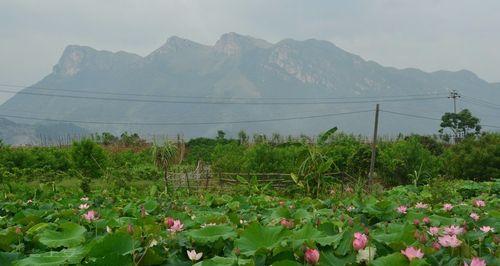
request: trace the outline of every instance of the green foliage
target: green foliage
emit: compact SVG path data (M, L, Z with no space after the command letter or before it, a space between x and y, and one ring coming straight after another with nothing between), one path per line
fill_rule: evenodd
M312 196L319 197L320 192L325 192L326 184L331 183L331 177L327 175L330 171L334 162L332 159L325 155L321 148L315 146L311 146L308 151L308 155L302 163L299 169L299 175L300 179L298 181L294 179L295 182L300 186L305 188L306 195Z
M164 174L165 191L168 192L168 174L169 168L173 163L178 154L177 146L173 145L170 141L166 140L162 144L158 144L155 142L151 150L152 154L153 160L157 168L162 170Z
M377 172L384 181L391 185L404 184L408 184L415 181L414 178L418 176L422 177L417 181L426 182L429 178L437 175L441 163L438 157L435 156L420 143L418 139L412 137L405 140L399 140L393 143L382 143L379 147L377 162Z
M74 142L71 149L71 157L75 166L77 170L79 170L84 177L97 178L102 177L107 163L107 157L103 148L96 143L90 139L85 139L78 142Z
M52 186L33 186L29 183L21 183L8 191L1 185L0 220L0 264L5 265L248 265L305 265L304 253L307 248L317 249L320 255L318 265L457 265L476 257L486 260L488 265L498 265L497 232L483 232L480 228L486 225L498 230L500 223L500 213L497 208L500 201L497 196L499 183L447 180L446 183L432 184L421 187L399 186L376 195L366 193L363 203L351 197L321 200L302 197L246 194L240 192L233 194L214 194L205 191L198 195L181 194L177 200L163 194L147 193L152 188L144 186L125 192L110 183L102 184L84 199L74 187ZM461 242L459 248L442 247L438 252L431 247L439 238L428 233L431 226L437 226L442 231L452 225L467 227L466 231L456 235ZM355 232L365 233L368 240L366 250L357 251L352 247ZM441 200L429 198L429 188L437 192L440 186L451 187L457 193L444 195ZM410 261L401 251L411 246L422 251L424 257ZM171 217L184 225L178 232L166 229L165 217ZM98 212L97 220L90 222L81 216L89 210ZM186 253L192 250L203 254L199 261L191 261ZM448 212L442 209L443 203L451 203L455 207ZM25 201L35 190L39 194L29 203ZM407 206L407 213L399 213L396 208L402 205ZM429 207L422 209L415 206L416 202L425 202ZM469 216L472 211L480 216L478 221L472 220ZM476 198L484 200L485 206L474 205ZM84 202L89 205L87 210L77 209ZM373 257L370 262L361 262L369 256ZM431 222L425 223L423 217L428 217Z
M449 129L457 139L466 138L473 135L477 135L480 133L481 127L479 124L480 120L476 117L473 116L471 112L467 109L464 109L458 113L445 113L442 117L441 128L439 131L442 135L445 129Z
M245 147L235 143L231 143L227 144L218 144L215 148L212 154L211 159L212 164L211 165L213 172L244 172L245 168L243 167L245 163L246 159L244 154L246 149Z
M335 167L331 172L338 172L342 175L345 175L353 177L366 177L368 174L371 155L371 149L369 145L361 142L353 137L342 134L337 134L327 146L326 155L333 160L333 164Z
M489 180L500 177L500 134L491 133L482 135L478 139L471 137L465 139L459 143L449 148L444 155L444 165L443 174L456 178L479 180Z
M50 230L46 230L39 234L39 241L48 247L55 248L63 246L64 247L73 247L77 246L82 243L85 239L84 234L87 230L85 228L77 224L71 223L64 223L60 225L60 231Z

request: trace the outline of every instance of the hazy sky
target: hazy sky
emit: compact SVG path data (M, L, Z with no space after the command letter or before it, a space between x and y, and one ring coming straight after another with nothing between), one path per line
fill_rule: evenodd
M145 55L162 45L169 36L175 35L206 44L213 44L221 34L232 31L265 39L274 42L286 38L303 39L314 38L328 40L349 51L384 65L399 67L415 67L428 71L469 69L488 81L500 82L500 0L303 0L201 0L197 1L119 0L0 0L0 83L28 85L33 83L50 73L66 45L73 44L88 45L97 49L114 51L123 50ZM10 96L0 92L0 102Z

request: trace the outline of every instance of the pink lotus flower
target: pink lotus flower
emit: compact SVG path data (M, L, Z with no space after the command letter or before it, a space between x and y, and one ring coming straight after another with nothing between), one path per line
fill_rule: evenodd
M438 234L439 232L439 228L437 227L430 227L428 232L429 232L430 235L434 236Z
M492 227L488 226L483 226L479 228L481 229L480 230L485 233L492 232L494 232L494 229Z
M453 209L453 205L448 203L447 203L443 205L443 210L449 212L447 211L451 211Z
M407 247L405 250L401 250L401 253L407 257L410 261L416 258L419 259L423 257L424 255L425 254L421 252L421 249L417 249L413 247L409 246L411 247Z
M418 202L415 206L415 208L420 209L427 209L428 207L428 205L421 202Z
M92 210L88 211L87 213L83 214L83 218L89 222L90 222L94 221L98 219L98 215L96 211Z
M444 247L450 247L454 248L460 246L462 242L458 239L456 235L445 235L443 236L438 238L439 244Z
M456 225L452 225L448 227L444 227L443 229L445 233L445 234L452 235L459 235L463 233L464 231L464 229Z
M189 251L188 249L187 254L189 259L194 262L200 260L202 258L203 254L202 252L198 253L194 250Z
M183 230L183 226L184 226L181 222L180 220L174 220L173 224L168 230L173 233L182 231Z
M423 223L428 224L431 222L429 217L424 217L422 220Z
M294 221L292 220L282 219L280 222L280 224L284 227L288 229L292 229L294 226Z
M478 221L480 218L480 217L476 212L475 214L474 212L470 214L470 216L474 221Z
M486 205L484 201L479 199L477 199L473 201L474 206L481 208L481 207L485 207L485 205Z
M465 262L464 261L464 266L485 266L487 265L485 261L486 260L481 259L477 257L473 257L475 258L472 258L470 265Z
M401 214L406 214L407 212L407 207L403 205L402 205L397 208L397 212Z
M441 248L441 246L438 242L434 242L432 245L433 249L437 251Z
M308 264L312 265L316 265L319 261L320 257L319 251L316 249L310 249L308 248L305 252L304 254L305 260Z
M354 233L353 248L356 250L361 250L365 248L367 244L368 240L367 236L366 235L359 232L355 232L357 233Z
M89 204L85 203L84 204L80 204L79 207L80 210L85 210L89 208L91 206Z
M414 219L413 223L416 227L417 226L420 224L420 221L417 219Z

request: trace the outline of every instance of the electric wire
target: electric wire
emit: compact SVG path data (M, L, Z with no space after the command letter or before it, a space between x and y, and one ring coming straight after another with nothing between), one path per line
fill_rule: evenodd
M120 96L129 96L148 97L171 98L205 99L237 100L318 100L325 99L329 100L344 99L369 99L390 98L413 97L443 96L447 93L435 93L417 94L397 95L375 96L354 96L332 97L233 97L211 96L197 96L175 95L148 94L128 93L121 93L104 91L90 90L61 89L44 87L32 86L26 86L10 84L0 83L0 87L22 88L43 90L50 91L73 92L83 94L96 94Z
M346 104L363 103L386 102L399 102L428 100L445 99L445 97L436 97L438 96L430 97L409 98L389 99L365 100L351 101L332 101L310 102L245 102L223 101L179 101L171 100L149 99L139 99L121 98L107 97L85 96L76 95L56 94L49 94L33 92L21 91L17 92L0 89L0 92L3 92L17 94L31 95L49 97L55 97L76 99L95 100L113 101L130 102L164 103L177 104L198 104L221 105L309 105L332 104Z
M344 112L338 113L333 113L317 115L305 116L291 117L279 118L256 120L221 121L201 122L115 122L97 121L75 120L45 118L43 118L28 116L10 115L0 114L0 117L14 118L21 119L55 122L69 123L92 124L117 125L127 125L150 126L158 126L181 125L207 125L230 124L237 124L269 122L281 121L296 120L330 117L337 116L371 112L374 110L361 110L359 111Z
M441 120L442 119L425 116L410 114L398 112L387 110L379 110L382 112L396 115L410 117L422 119L424 119L436 121L443 121ZM484 127L496 128L500 129L500 126L491 125L487 124L479 124Z

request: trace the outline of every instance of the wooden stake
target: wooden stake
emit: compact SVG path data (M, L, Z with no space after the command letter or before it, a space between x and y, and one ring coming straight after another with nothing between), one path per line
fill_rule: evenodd
M372 149L370 165L369 176L369 184L371 185L374 173L375 161L376 157L376 153L377 137L378 129L379 109L379 104L376 105L375 118L374 129L372 145Z

